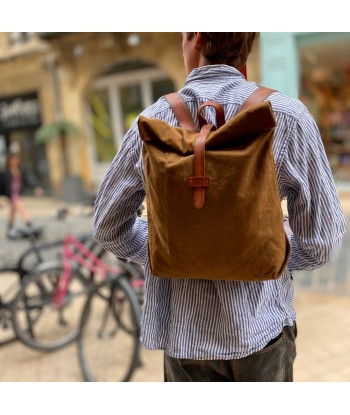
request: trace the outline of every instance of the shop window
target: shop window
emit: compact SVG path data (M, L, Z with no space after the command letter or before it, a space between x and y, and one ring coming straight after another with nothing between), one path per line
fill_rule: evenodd
M21 129L14 129L8 133L8 141L7 150L19 152L21 156L21 164L27 173L34 176L38 182L39 185L47 191L50 189L49 172L45 149L45 144L36 145L34 138L35 129L31 128L23 128ZM32 191L25 189L25 194L32 195ZM1 135L0 140L1 142Z
M300 98L314 116L320 130L332 171L336 180L341 181L350 181L350 38L335 43L327 42L318 45L306 46L300 49L301 68L301 79Z

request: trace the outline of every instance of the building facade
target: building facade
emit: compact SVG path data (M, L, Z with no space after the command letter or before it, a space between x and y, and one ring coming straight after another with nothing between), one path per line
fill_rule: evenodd
M184 83L186 76L183 64L180 33L51 33L0 33L0 153L3 161L5 152L13 141L19 143L25 163L40 179L42 184L56 194L63 194L62 184L64 173L61 147L57 139L41 145L35 143L34 135L37 128L60 119L68 120L79 127L80 133L68 137L68 161L70 173L84 190L96 191L121 143L125 132L136 115L162 95L180 88ZM258 47L254 47L248 70L249 76L258 78ZM22 119L5 121L6 114L14 113L16 108ZM70 188L79 199L79 188ZM32 115L31 120L25 115L30 106Z
M177 33L44 33L26 34L0 33L0 146L1 162L3 167L6 150L16 141L21 149L23 162L36 174L43 185L58 194L62 193L63 168L62 155L58 140L54 140L41 145L35 143L35 131L41 126L63 118L79 126L79 133L68 137L68 162L72 178L79 179L83 188L89 190L96 190L117 150L132 117L163 94L171 91L180 86L185 77L181 53L181 35Z
M4 168L6 161L6 153L11 143L17 143L21 150L23 164L39 177L43 183L47 182L44 177L48 177L48 163L45 146L36 145L34 141L34 133L44 120L50 117L48 105L43 106L42 102L50 101L49 92L49 80L44 59L50 49L32 33L0 33L0 169Z
M4 165L5 153L13 141L20 145L23 162L39 179L48 192L58 195L64 194L65 168L59 139L37 144L34 137L38 128L61 119L67 120L79 127L79 134L68 135L67 154L71 186L67 188L73 198L80 199L84 191L96 191L120 145L125 132L136 115L144 108L164 94L180 88L186 79L182 56L180 33L129 33L125 32L87 33L0 33L0 168ZM332 169L337 181L347 183L350 178L350 136L350 37L348 33L285 33L261 33L254 46L247 65L248 80L257 81L303 100L313 114L320 128Z

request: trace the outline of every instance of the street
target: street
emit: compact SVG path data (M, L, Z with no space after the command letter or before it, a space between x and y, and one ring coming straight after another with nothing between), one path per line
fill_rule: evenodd
M300 272L294 274L295 286L295 305L297 313L298 334L297 343L297 357L295 365L295 382L333 382L350 381L350 302L350 279L348 263L349 238L347 234L339 255L330 263L321 269L308 273ZM64 349L47 354L32 350L17 341L0 347L0 382L79 382L83 380L78 361L76 344L74 343ZM92 216L87 214L80 205L68 205L69 212L65 220L57 220L56 215L57 209L62 207L64 203L48 198L39 199L29 198L25 200L29 212L35 224L44 226L46 239L51 240L62 236L67 232L89 232L92 228ZM141 349L142 366L136 370L132 379L133 382L162 382L162 352ZM4 239L5 231L6 205L4 200L0 199L0 251L16 257L28 244L24 241L9 241ZM344 195L342 203L348 224L350 217L350 198Z

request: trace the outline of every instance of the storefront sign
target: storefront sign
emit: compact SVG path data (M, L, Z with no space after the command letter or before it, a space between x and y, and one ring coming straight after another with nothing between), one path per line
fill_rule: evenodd
M37 93L30 94L19 96L9 97L2 99L0 97L0 132L10 131L15 129L33 127L37 127L41 124L40 109Z

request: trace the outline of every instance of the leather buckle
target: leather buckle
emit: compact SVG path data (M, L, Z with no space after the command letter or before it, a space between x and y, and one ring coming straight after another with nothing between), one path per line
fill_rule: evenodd
M211 178L209 177L189 177L187 183L188 187L201 188L206 188L210 187L211 183Z

